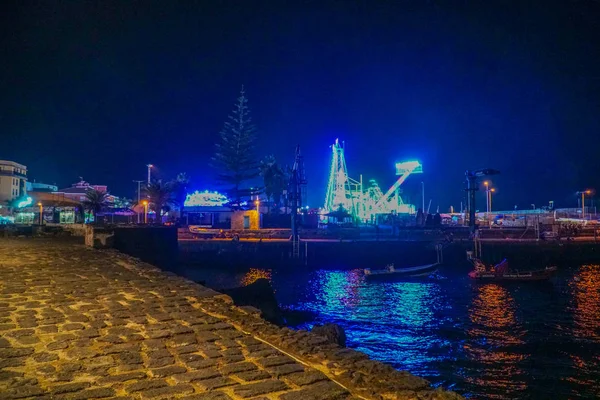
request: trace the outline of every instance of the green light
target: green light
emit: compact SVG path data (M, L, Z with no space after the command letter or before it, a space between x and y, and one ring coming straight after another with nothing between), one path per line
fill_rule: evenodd
M17 204L17 208L22 208L30 205L34 202L33 201L31 197L27 197L26 199L21 201Z
M400 175L408 173L414 174L415 173L423 173L423 169L422 165L419 161L413 160L412 161L408 161L404 162L396 163L396 175Z

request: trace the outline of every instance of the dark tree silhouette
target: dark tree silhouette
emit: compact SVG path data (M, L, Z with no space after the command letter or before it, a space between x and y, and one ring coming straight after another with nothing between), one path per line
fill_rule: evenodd
M278 204L280 202L286 183L286 173L277 163L274 156L270 155L263 160L260 165L260 174L263 178L264 190L266 196L269 202L269 212L271 212L272 203Z
M85 200L82 201L83 208L88 211L91 212L94 218L94 223L97 223L96 219L97 213L107 206L108 202L108 198L109 194L107 192L94 189L89 189L85 195Z
M179 208L179 220L181 224L183 217L183 211L184 205L187 195L188 187L190 182L189 178L185 172L178 174L175 180L172 181L171 184L173 192L173 196L175 203Z
M163 210L168 210L170 205L174 203L173 194L173 188L171 184L164 184L161 180L157 180L147 185L144 189L144 194L148 199L150 207L156 214L156 224L162 224L162 220L161 216Z
M233 110L220 133L220 137L216 147L216 152L212 160L215 168L219 171L218 180L230 187L226 191L235 204L239 204L242 197L248 196L254 193L252 188L245 188L243 184L259 175L258 164L254 156L255 136L256 129L252 122L247 104L248 101L243 86Z

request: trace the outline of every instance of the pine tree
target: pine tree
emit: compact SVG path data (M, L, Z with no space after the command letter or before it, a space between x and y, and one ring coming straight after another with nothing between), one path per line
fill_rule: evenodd
M256 129L252 122L243 85L233 110L220 133L220 138L216 146L216 153L212 160L215 168L219 171L218 180L230 186L227 191L229 196L235 204L239 204L242 197L253 194L252 188L245 188L243 184L259 175L258 164L254 156L255 136Z

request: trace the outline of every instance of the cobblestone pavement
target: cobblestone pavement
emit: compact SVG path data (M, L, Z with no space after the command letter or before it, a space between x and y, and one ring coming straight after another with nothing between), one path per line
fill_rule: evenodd
M288 338L298 341L297 333L265 323L251 311L232 306L229 298L209 289L114 251L98 251L62 241L39 239L0 240L0 399L164 399L179 398L189 400L267 399L296 400L382 398L372 390L363 390L361 395L354 396L343 386L331 380L330 368L320 358L299 362L303 350L293 353L280 350L289 348ZM300 337L327 350L332 350L317 337L304 332ZM426 389L424 399L442 398L442 392ZM401 389L408 394L406 398L417 398L415 388L404 385ZM427 382L411 376L413 386L422 389L428 386ZM263 338L282 338L278 345L270 345ZM347 381L356 380L355 373Z

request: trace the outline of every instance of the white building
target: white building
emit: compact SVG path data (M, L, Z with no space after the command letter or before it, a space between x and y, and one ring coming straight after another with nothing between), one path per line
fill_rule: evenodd
M12 161L0 160L0 204L13 200L22 196L26 195L27 170L26 166Z
M36 192L57 192L59 187L53 184L48 184L28 181L27 183L26 181L26 191L29 192L35 191Z

